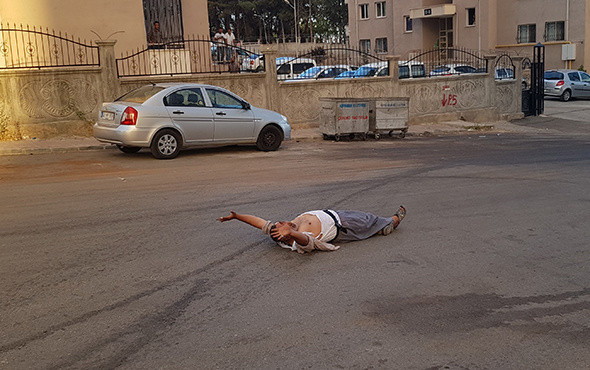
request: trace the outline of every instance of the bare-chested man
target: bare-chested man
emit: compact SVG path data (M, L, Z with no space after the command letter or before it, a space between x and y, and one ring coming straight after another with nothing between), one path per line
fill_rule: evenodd
M236 219L260 229L267 234L281 246L302 253L317 250L332 251L340 248L330 243L337 241L349 241L366 239L374 235L388 235L396 228L406 215L406 209L401 205L393 217L387 218L376 216L370 213L359 211L346 211L320 210L305 212L291 221L281 221L274 223L253 215L241 214L231 211L229 216L218 218L222 222Z

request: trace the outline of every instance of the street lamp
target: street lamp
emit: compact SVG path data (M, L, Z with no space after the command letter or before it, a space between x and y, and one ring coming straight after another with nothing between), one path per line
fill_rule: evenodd
M285 2L286 3L293 8L294 12L294 22L295 40L297 44L299 42L298 33L297 11L296 6L296 0L293 0L293 4L290 3L289 0L284 0Z

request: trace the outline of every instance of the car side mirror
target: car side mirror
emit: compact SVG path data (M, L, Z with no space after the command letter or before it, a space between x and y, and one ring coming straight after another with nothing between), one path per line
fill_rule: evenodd
M242 101L242 108L246 110L250 110L251 108L250 104L248 102Z

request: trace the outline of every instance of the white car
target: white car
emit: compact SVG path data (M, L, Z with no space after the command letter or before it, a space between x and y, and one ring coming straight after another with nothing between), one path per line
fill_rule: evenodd
M283 140L290 140L291 128L285 116L275 112L254 107L238 96L225 89L213 85L163 83L143 86L124 95L113 102L103 104L99 112L99 120L93 125L94 136L98 141L114 144L124 153L136 153L142 148L149 148L154 157L160 159L174 159L183 147L206 146L218 146L240 144L255 144L261 151L273 151L279 148Z
M477 73L477 69L472 66L464 64L450 64L446 65L436 66L430 73L430 76L443 76L456 75L470 73Z
M264 55L252 54L251 55L247 57L242 60L242 70L247 71L256 71L256 72L260 71L265 68L264 67Z
M315 79L334 78L342 73L346 71L352 71L353 67L346 65L332 65L328 66L318 66L312 67L308 69L304 72L298 75L291 80L287 81L304 80Z

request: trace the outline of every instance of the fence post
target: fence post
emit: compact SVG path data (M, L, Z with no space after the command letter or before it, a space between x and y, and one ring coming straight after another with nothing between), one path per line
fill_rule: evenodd
M396 82L399 78L399 68L398 63L400 59L400 56L396 55L392 56L393 55L387 55L386 58L389 68L389 76L393 78Z
M486 60L487 68L487 72L490 77L491 75L492 80L495 80L495 70L496 60L497 56L495 55L489 54L491 55L485 55L484 57Z
M119 96L119 91L120 87L117 74L116 62L114 48L115 43L116 45L116 40L99 40L94 42L99 46L99 61L101 69L101 75L102 85L100 89L103 101L112 101Z
M513 62L514 67L515 65L514 77L518 83L519 87L523 88L522 87L523 73L522 63L524 58L523 56L512 56L511 58Z
M267 105L267 109L280 112L281 105L277 78L276 61L277 55L278 53L276 47L268 46L261 51L264 55L265 79L266 91L267 95L266 97Z

